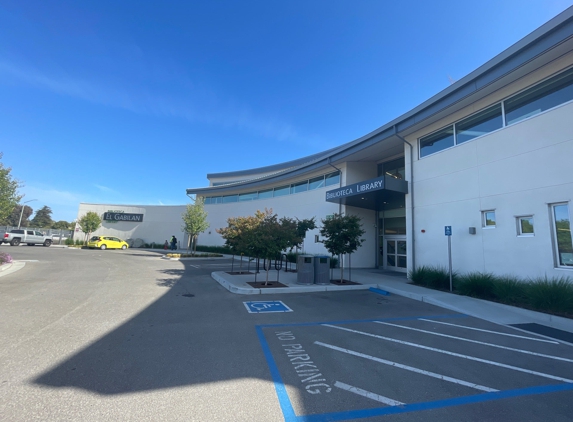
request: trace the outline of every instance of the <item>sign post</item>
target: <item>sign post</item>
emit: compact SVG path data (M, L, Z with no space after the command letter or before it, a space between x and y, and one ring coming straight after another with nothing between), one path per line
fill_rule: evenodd
M453 291L452 274L452 264L451 249L451 245L452 227L450 226L445 226L445 235L447 236L448 240L448 250L449 270L450 291L451 292Z

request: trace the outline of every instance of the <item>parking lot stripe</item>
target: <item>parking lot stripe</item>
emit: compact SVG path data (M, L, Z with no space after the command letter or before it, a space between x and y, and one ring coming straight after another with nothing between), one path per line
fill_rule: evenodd
M424 375L461 385L462 385L479 390L489 392L496 392L498 390L454 378L428 371L387 360L368 355L362 353L317 341L315 341L314 344L355 356L367 359L380 363L398 368Z
M396 406L402 405L406 404L401 402L376 394L341 382L337 381L334 384L334 386L342 389L362 396L391 406Z
M405 345L432 351L466 359L504 368L526 373L542 377L565 382L568 383L573 383L573 380L548 374L530 370L523 368L505 364L462 354L457 353L422 345L373 334L327 324L322 325L324 326L334 328L363 335L380 339Z
M560 344L559 342L555 341L548 340L523 336L512 334L505 333L482 329L449 323L433 320L421 318L418 318L418 320L423 321L441 324L455 327L484 332L500 335L530 340L555 344Z
M271 373L271 375L282 412L286 422L298 420L297 419L296 415L289 399L287 391L271 352L263 332L261 326L256 326L257 335L262 348L263 352Z
M375 321L375 323L401 328L405 329L429 334L473 343L492 347L497 348L508 350L531 355L541 357L573 363L573 359L569 359L561 357L528 351L526 350L508 347L490 343L460 337L439 333L429 331L405 326L378 321Z

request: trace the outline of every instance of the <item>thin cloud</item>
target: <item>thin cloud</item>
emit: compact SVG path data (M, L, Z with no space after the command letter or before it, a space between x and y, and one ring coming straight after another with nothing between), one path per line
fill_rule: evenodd
M93 186L94 186L101 191L107 193L112 193L116 194L120 193L111 188L97 184L93 184Z
M276 118L259 115L244 105L236 105L229 102L225 105L225 101L221 101L211 92L204 90L197 96L207 98L208 102L195 97L195 102L202 105L198 108L192 101L152 94L148 92L140 93L130 93L122 87L110 87L94 82L66 76L49 75L36 69L23 67L4 61L0 64L0 75L8 76L35 87L51 91L57 94L77 98L106 106L124 109L134 113L179 118L189 121L244 129L262 136L280 141L303 141L296 129L291 125ZM212 104L206 110L205 103Z

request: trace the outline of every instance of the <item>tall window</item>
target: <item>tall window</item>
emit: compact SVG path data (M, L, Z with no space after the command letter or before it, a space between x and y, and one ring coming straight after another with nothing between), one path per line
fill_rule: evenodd
M519 121L569 101L573 100L573 71L569 70L529 89L505 101L506 121L508 125Z
M419 154L420 158L463 143L501 128L505 125L510 125L568 102L573 101L573 68L572 68L533 86L505 100L467 117L435 132L419 139ZM502 113L505 113L505 124L503 120Z
M571 226L569 210L569 206L566 204L556 204L552 205L554 236L556 247L556 262L559 267L573 267L573 244L571 232Z
M404 157L390 161L384 163L378 164L378 176L382 176L387 175L393 177L397 179L405 180L405 164Z

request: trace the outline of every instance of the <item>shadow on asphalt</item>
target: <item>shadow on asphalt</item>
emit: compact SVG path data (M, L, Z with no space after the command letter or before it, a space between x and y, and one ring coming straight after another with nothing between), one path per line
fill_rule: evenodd
M245 345L245 337L253 337L249 344L246 359L256 352L260 361L262 356L252 324L246 324L244 319L237 320L237 308L244 310L244 305L210 278L206 279L207 271L200 274L186 262L181 262L185 269L168 269L160 271L161 276L150 282L169 288L166 293L138 314L60 364L33 380L36 384L53 387L71 387L83 389L104 395L110 395L149 390L161 389L257 376L268 379L268 370L261 364L259 374L253 374L252 368L232 362L236 344Z

